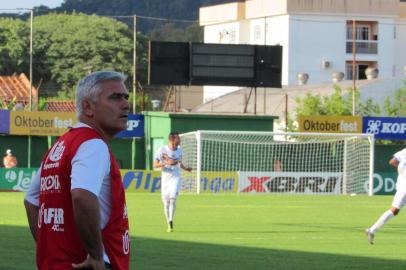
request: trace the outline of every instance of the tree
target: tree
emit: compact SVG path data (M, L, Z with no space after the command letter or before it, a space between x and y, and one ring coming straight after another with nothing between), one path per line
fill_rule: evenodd
M18 19L0 18L0 74L5 75L11 75L15 73L29 73L29 30L27 22Z
M385 113L387 116L394 117L405 117L406 115L406 80L404 81L403 82L404 86L396 91L394 97L393 101L392 102L389 96L385 100L384 107Z
M56 96L73 98L73 87L87 72L98 70L116 70L129 75L128 86L131 85L133 69L132 65L133 53L133 34L126 24L110 18L100 17L95 15L89 16L82 14L51 14L34 18L33 52L34 84L42 83L42 90L48 90L47 87L51 85L52 95ZM0 73L6 75L23 72L27 74L29 70L29 27L28 22L16 19L0 18ZM137 33L137 80L143 84L147 82L148 59L147 61L148 41L144 35ZM58 94L57 90L63 90Z
M348 89L347 95L343 95L342 89L337 85L334 86L335 91L330 95L322 97L318 95L314 95L308 92L305 97L301 98L299 96L296 100L297 105L296 110L296 115L352 115L352 89ZM355 90L356 107L356 115L367 116L380 115L380 108L378 104L373 103L372 99L368 99L367 101L361 102L359 90Z
M48 15L36 17L34 24L35 34L35 47L34 62L37 75L46 80L52 80L59 84L62 91L70 91L80 78L82 78L88 70L114 70L129 74L131 73L132 45L131 31L126 25L113 19L95 16L89 16L81 14L75 14L71 15L63 14L52 14Z
M315 95L308 93L303 97L296 98L296 102L297 104L295 112L296 116L303 115L307 116L314 115L352 115L352 88L348 89L346 96L338 85L334 85L335 91L330 95L322 97L319 95ZM376 104L370 99L364 102L361 101L358 88L355 92L356 106L356 115L365 116L373 116L380 115L380 108L378 104ZM288 130L292 131L296 131L298 127L295 125L295 121L290 114L288 117Z

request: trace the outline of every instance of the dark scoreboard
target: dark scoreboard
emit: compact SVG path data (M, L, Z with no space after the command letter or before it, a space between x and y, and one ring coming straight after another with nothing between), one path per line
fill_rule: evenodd
M264 87L281 87L282 59L282 46L242 45L222 44L187 43L171 42L157 42L151 41L149 49L149 83L159 85L208 85L231 86Z

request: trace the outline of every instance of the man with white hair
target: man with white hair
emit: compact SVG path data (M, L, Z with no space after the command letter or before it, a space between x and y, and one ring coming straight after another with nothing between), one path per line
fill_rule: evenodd
M25 205L30 228L36 244L37 255L36 256L38 270L91 269L99 270L104 269L129 270L130 246L129 229L124 190L118 166L108 144L115 135L126 128L129 111L128 92L124 84L126 78L120 73L109 71L103 71L90 74L81 80L77 87L76 99L77 115L80 122L59 138L46 154L25 198Z
M7 149L6 152L6 156L4 156L3 160L3 164L5 168L13 168L17 166L17 160L15 156L12 153L11 149Z

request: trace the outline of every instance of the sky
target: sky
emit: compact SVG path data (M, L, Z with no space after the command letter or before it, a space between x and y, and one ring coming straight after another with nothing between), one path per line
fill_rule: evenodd
M35 6L37 6L44 5L49 7L50 8L54 8L60 5L63 1L64 0L0 0L0 9L5 9L26 8L31 8ZM6 12L4 11L0 11L1 12Z

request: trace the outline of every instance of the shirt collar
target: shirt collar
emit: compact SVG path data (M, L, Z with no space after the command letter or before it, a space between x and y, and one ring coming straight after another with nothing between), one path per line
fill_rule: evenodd
M82 122L80 122L76 123L73 127L74 128L80 128L85 127L94 129L92 127Z

